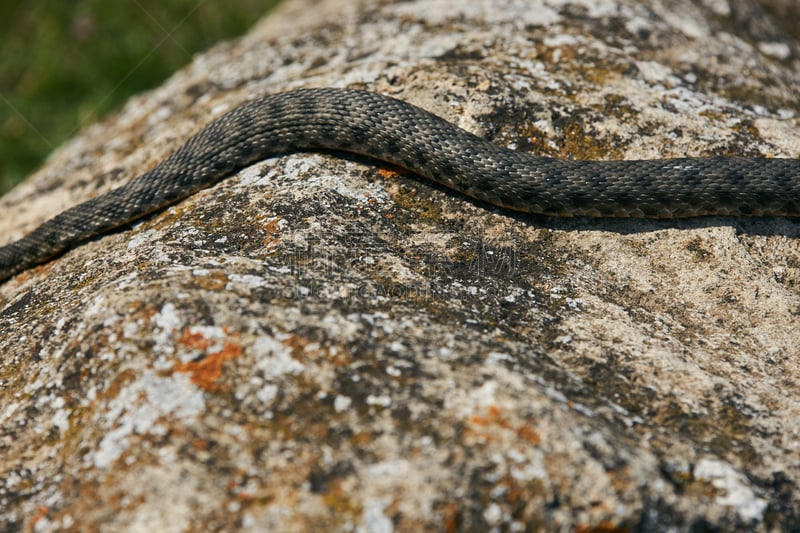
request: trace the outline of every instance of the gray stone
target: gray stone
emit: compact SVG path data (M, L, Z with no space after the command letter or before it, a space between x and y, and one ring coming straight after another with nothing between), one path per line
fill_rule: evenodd
M0 531L276 530L297 531L661 531L696 530L787 531L800 529L800 332L800 226L795 220L708 218L669 222L531 218L480 205L368 159L314 153L267 159L152 217L88 243L0 285ZM408 100L501 145L562 158L640 158L724 154L800 157L800 66L797 37L778 14L779 0L755 7L758 24L743 24L742 1L581 0L385 1L291 1L241 39L211 49L165 83L59 149L31 179L0 200L0 240L17 238L60 210L117 186L164 158L208 121L253 96L309 85L364 88Z

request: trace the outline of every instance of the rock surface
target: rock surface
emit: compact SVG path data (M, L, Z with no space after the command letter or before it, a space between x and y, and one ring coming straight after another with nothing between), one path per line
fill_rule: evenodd
M800 531L800 225L796 220L707 218L672 222L559 219L521 216L477 204L374 161L331 154L297 154L264 161L132 227L94 240L0 285L0 531L121 531L273 530L278 531L667 531ZM258 24L246 38L214 48L164 84L58 150L41 171L0 201L0 240L17 238L60 210L120 184L161 160L208 121L252 96L303 86L362 87L413 102L499 144L542 154L579 158L644 158L720 154L800 157L800 66L796 28L777 15L787 2L657 0L297 1Z

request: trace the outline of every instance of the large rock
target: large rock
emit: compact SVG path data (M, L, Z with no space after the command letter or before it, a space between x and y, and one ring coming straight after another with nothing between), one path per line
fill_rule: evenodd
M273 530L277 531L548 530L575 531L698 530L800 530L800 225L791 219L702 219L668 222L524 217L475 203L373 161L334 154L300 154L261 161L216 186L130 227L88 243L0 285L0 529L99 531ZM164 84L57 151L40 172L0 201L0 240L11 241L66 207L115 187L160 161L212 118L257 95L303 86L361 87L411 101L501 145L542 154L579 158L647 158L719 154L800 157L800 61L790 24L775 15L786 2L617 0L375 1L292 1L242 39L212 49Z

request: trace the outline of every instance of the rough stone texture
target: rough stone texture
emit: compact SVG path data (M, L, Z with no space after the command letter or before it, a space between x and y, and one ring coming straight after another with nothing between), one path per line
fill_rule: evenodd
M794 220L701 219L675 222L572 220L520 216L479 205L376 162L333 154L298 154L260 162L216 186L124 230L93 241L0 285L0 530L70 531L329 530L333 531L500 530L609 531L664 530L787 531L800 529L800 225ZM67 206L109 189L158 162L206 122L254 95L302 86L364 87L416 103L498 143L543 154L580 158L634 158L716 154L800 157L800 64L796 28L778 13L792 2L618 0L372 1L290 2L243 38L208 51L158 90L144 95L56 152L40 172L0 201L0 240L12 240Z

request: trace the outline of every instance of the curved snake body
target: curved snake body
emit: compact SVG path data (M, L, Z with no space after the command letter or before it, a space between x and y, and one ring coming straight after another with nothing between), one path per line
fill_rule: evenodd
M357 153L395 164L476 199L508 209L545 215L568 216L669 218L705 215L755 216L800 216L800 160L724 157L610 161L574 161L537 156L498 147L406 102L369 92L338 89L303 89L266 96L247 102L209 124L161 163L123 186L62 212L16 242L0 247L0 282L23 270L47 260L76 245L174 203L212 184L253 162L274 155L301 150L330 149Z

